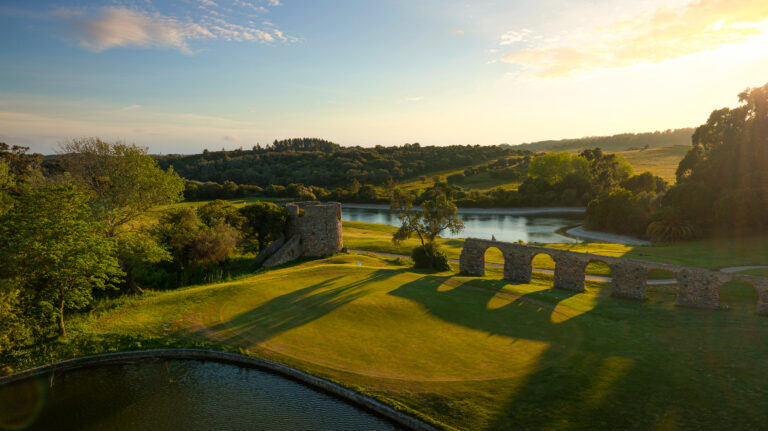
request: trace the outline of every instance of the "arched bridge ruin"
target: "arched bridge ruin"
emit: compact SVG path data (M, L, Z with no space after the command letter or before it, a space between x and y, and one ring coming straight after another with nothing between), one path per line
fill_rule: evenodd
M757 313L768 315L768 278L713 271L706 269L651 262L519 244L471 238L466 238L460 258L460 269L463 274L482 277L485 273L485 254L488 248L494 247L500 250L504 258L504 279L517 282L530 282L532 275L532 259L539 254L547 254L555 261L554 280L554 287L566 290L584 292L586 266L592 262L603 262L611 269L611 296L637 300L645 300L648 276L651 271L659 269L672 273L678 282L676 305L696 308L715 309L719 308L719 291L722 284L731 281L741 281L751 284L758 293Z

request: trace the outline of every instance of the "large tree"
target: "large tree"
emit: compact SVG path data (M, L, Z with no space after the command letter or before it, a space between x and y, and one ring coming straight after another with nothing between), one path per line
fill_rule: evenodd
M81 309L91 302L93 289L104 289L118 280L123 274L115 257L115 241L104 236L103 228L93 222L93 213L89 204L90 196L73 185L60 185L28 190L17 199L12 209L0 218L0 277L18 288L26 304L44 318L58 321L61 335L66 335L64 314L67 309Z
M61 165L72 177L74 181L95 193L94 209L97 216L104 226L108 235L113 236L119 229L136 221L154 207L178 202L183 198L184 182L170 167L166 172L160 168L154 158L147 154L147 148L121 142L109 143L97 138L82 138L66 142L61 145Z
M93 193L92 207L96 218L104 228L106 236L117 239L120 265L127 274L126 280L128 287L135 292L141 291L133 276L137 266L143 262L157 262L167 259L169 255L163 252L146 230L142 218L154 207L178 202L183 198L184 182L170 167L166 172L160 168L154 158L147 154L147 148L121 142L109 143L97 138L82 138L66 142L61 145L60 165L68 174L74 183Z
M456 206L447 196L445 191L440 183L433 186L430 198L421 202L421 208L414 207L414 196L410 193L395 189L391 201L391 209L397 212L402 225L393 235L393 242L397 244L413 236L417 236L428 255L434 248L434 240L442 232L447 229L455 235L463 229L463 223L458 216L458 210Z
M678 166L677 175L678 183L663 197L663 209L655 219L655 232L665 232L664 225L693 225L700 230L709 231L721 229L732 229L752 231L768 231L768 145L768 84L761 87L748 89L738 95L740 105L735 108L724 108L713 111L705 124L698 127L692 137L692 147ZM694 232L698 229L687 229L686 232Z

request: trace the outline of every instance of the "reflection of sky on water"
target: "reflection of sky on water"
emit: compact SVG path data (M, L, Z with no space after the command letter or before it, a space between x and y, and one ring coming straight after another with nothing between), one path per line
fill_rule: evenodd
M555 233L560 228L580 223L583 219L583 214L552 214L530 215L465 214L459 214L463 221L465 226L464 230L457 235L453 235L447 230L441 236L449 238L459 238L472 237L490 239L493 234L497 240L512 242L520 240L527 242L552 243L572 243L580 241ZM356 221L399 226L400 222L396 214L384 209L343 208L342 219L349 221Z

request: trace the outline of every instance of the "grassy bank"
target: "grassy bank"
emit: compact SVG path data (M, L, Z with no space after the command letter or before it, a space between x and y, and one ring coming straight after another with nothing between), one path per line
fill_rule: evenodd
M357 255L340 255L331 258L306 262L226 283L197 286L101 304L93 314L80 316L67 343L54 344L36 363L99 351L190 345L229 349L281 362L356 389L445 427L464 429L756 429L768 421L768 377L762 370L768 351L768 319L754 315L755 292L736 285L724 289L722 300L731 307L728 311L711 312L674 308L674 293L651 290L645 303L611 299L607 290L591 283L583 294L551 289L551 277L537 275L529 285L503 282L499 269L490 269L487 278L458 277L454 272L420 273L389 260Z

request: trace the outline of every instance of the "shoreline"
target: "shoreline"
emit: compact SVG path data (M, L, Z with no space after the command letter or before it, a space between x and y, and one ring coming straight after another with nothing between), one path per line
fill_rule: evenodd
M532 207L510 208L468 208L458 207L458 214L500 215L523 215L546 214L582 214L586 212L586 207ZM364 209L389 210L389 205L383 204L347 203L342 203L342 211L344 208L355 209Z

